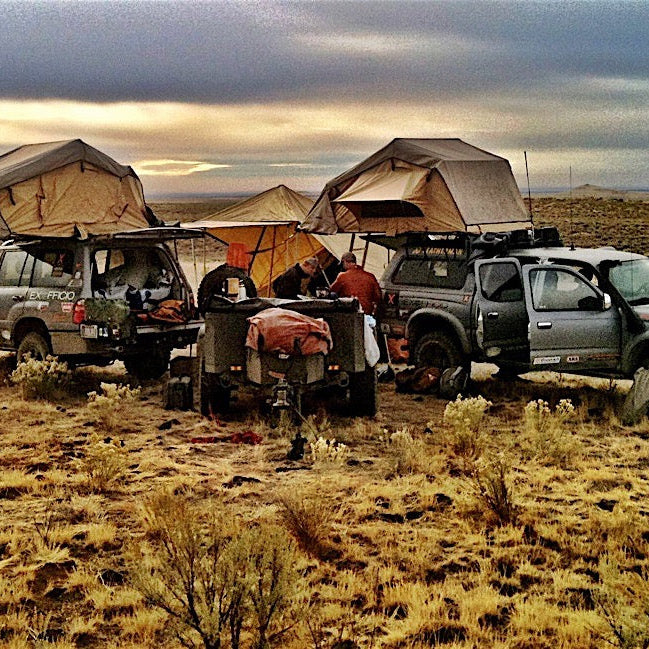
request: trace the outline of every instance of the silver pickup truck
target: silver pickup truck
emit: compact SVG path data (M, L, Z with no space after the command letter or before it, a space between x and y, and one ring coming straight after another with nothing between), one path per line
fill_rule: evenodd
M395 249L396 253L380 282L384 293L382 328L392 338L406 338L411 362L417 365L452 366L469 364L470 360L495 363L504 375L536 370L549 370L587 375L631 378L637 368L649 365L649 258L642 255L605 248L579 248L564 246L555 228L544 229L484 235L411 233L391 238L373 237L377 242Z

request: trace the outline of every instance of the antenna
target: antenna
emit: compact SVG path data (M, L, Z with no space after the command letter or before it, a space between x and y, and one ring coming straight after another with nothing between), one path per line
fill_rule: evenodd
M524 151L524 156L526 173L528 194L528 205L529 215L532 226L532 238L534 238L534 225L532 209L531 192L530 188L529 173L527 155L527 151Z
M573 251L575 249L574 236L573 205L572 204L572 168L570 164L569 169L569 222L570 226L569 230L570 242L570 247Z

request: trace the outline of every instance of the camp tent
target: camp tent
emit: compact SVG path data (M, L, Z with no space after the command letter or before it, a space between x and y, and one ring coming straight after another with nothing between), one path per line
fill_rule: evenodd
M301 228L312 233L361 232L381 232L391 235L411 231L427 231L431 232L462 231L479 232L522 228L530 226L529 217L507 160L470 145L458 139L405 139L397 138L362 162L329 182L303 222Z
M67 237L76 235L103 234L136 229L159 224L156 218L146 207L141 182L131 167L121 165L105 154L79 140L80 139L22 146L0 156L0 237L21 235Z
M366 253L365 242L348 234L321 236L303 232L298 229L313 203L312 199L283 185L280 185L227 207L209 216L205 220L183 223L183 227L200 228L224 243L233 246L241 246L248 255L248 270L260 295L270 295L272 281L289 267L314 255L325 268L337 261L343 252L352 249L356 252L359 262L365 261L365 267L376 275L380 275L387 262L387 253L385 249L372 243Z

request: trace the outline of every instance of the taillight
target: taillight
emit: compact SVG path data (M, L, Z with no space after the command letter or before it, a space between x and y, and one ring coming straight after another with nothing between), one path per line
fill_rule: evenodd
M85 304L85 300L81 299L74 303L73 312L73 323L77 324L81 324L85 319L86 313Z

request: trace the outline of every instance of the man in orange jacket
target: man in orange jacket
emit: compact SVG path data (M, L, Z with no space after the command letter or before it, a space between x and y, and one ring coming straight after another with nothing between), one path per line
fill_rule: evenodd
M374 315L378 306L381 302L381 290L377 280L374 275L360 267L353 252L345 252L341 257L341 262L344 270L337 277L330 289L340 297L357 297L364 313L370 315Z

